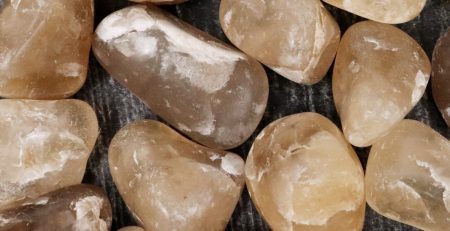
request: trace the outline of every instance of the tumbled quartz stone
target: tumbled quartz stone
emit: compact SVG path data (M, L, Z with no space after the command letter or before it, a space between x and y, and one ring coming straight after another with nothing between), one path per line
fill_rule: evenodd
M67 186L81 183L88 158L94 146L98 133L98 125L95 113L89 105L79 100L42 101L36 100L9 100L5 99L0 101L0 210L13 207L24 200L37 197L48 192Z
M342 9L365 18L379 22L393 24L403 23L411 20L418 16L424 7L427 0L383 0L379 1L369 0L324 0L324 2L328 3L334 6Z
M129 226L127 227L125 227L118 230L120 231L146 231L140 227L134 226Z
M238 155L228 152L207 148L194 143L160 122L148 120L130 124L120 130L113 139L109 151L109 160L110 170L114 181L122 197L134 215L137 221L147 230L178 230L189 231L208 230L215 231L224 230L239 199L244 183L244 161Z
M366 170L366 192L368 204L377 212L389 218L429 231L446 231L450 226L450 141L425 125L419 122L411 120L403 120L393 128L390 133L376 142L371 149Z
M418 102L424 93L429 80L431 65L426 54L414 39L396 27L371 21L365 21L353 25L344 34L339 47L335 63L332 83L334 100L337 110L340 116L344 133L348 141L352 144L359 147L369 146L374 143L376 139L387 133L393 126L404 118L407 114Z
M151 3L161 5L174 4L183 3L181 2L185 2L188 0L130 0L131 2L144 3Z
M294 1L274 0L222 0L220 7L220 20L222 28L231 42L237 47L266 65L281 75L297 83L312 84L319 82L326 74L332 63L340 40L340 30L336 22L319 0L298 0Z
M10 98L51 99L59 99L71 96L81 88L86 78L93 26L93 0L3 0L3 9L0 4L0 96Z
M89 185L76 185L63 188L27 202L15 208L0 212L0 231L95 231L106 231L110 230L112 219L111 205L106 195L101 188Z
M450 128L450 30L448 30L438 41L434 50L433 56L432 67L432 90L435 101L444 119Z
M240 145L252 134L260 121L266 107L268 95L268 81L264 70L260 64L237 50L152 6L139 5L122 9L106 17L100 24L95 33L94 51L100 62L119 82L127 87L140 98L157 114L174 127L197 142L210 147L222 149L229 149Z
M247 186L251 197L259 212L265 219L273 230L281 231L306 230L311 231L362 230L365 208L363 170L358 158L337 127L325 117L315 113L301 113L280 119L267 126L257 137L251 149L246 162L245 171Z

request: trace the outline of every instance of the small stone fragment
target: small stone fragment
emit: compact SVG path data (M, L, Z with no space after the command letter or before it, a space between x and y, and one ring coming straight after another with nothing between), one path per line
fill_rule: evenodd
M33 100L6 100L0 100L0 198L0 210L13 207L27 199L32 199L51 191L71 185L81 183L88 158L94 146L98 133L98 125L95 113L89 105L78 100L41 101Z
M93 26L93 0L46 0L42 1L30 0L3 0L0 8L0 96L8 98L57 99L68 97L76 93L84 83L86 78Z
M297 83L312 84L319 82L327 73L334 59L340 38L340 30L335 20L319 0L298 0L294 1L274 0L222 0L220 7L220 21L223 30L232 43L237 47L266 65L281 75Z
M419 122L411 120L403 120L392 129L389 134L378 140L372 147L370 153L366 171L366 189L367 201L370 207L382 215L400 222L408 224L424 230L447 231L450 226L450 141L425 125Z
M332 82L334 101L341 120L344 133L348 141L355 146L362 147L370 146L380 137L388 132L393 126L404 118L407 114L418 102L424 93L429 80L431 69L430 62L426 54L414 39L396 27L371 21L364 21L353 25L345 33L341 41L336 58Z
M130 227L125 227L118 230L120 231L146 231L140 227L134 226L128 226Z
M95 186L87 185L74 185L46 194L35 199L22 204L19 207L0 212L0 231L57 231L61 230L72 231L105 231L110 230L112 219L111 205L106 195L102 189Z
M267 126L256 139L251 149L246 162L245 171L247 185L250 195L258 210L272 228L279 231L325 231L348 230L362 230L365 208L363 169L357 156L340 131L333 123L326 118L316 113L301 113L280 119Z
M159 5L161 5L176 4L185 2L188 0L130 0L131 2L146 3L151 3Z
M224 230L239 199L244 185L244 161L238 155L228 152L210 149L196 144L180 135L164 124L150 120L136 122L128 125L120 130L113 139L109 151L109 161L112 177L121 195L139 223L147 230L174 230L193 231L204 230L219 231Z
M196 141L206 146L221 149L229 149L240 145L253 133L261 119L266 107L268 95L268 81L264 70L260 64L237 50L152 6L139 5L122 9L106 17L97 28L94 46L94 52L102 64L119 82L127 87L140 98L157 114L174 127Z
M450 29L438 40L433 54L432 69L432 90L435 101L444 119L450 128Z
M411 20L418 16L421 12L426 4L426 0L381 0L383 1L375 0L323 0L323 1L332 5L339 8L360 16L374 21L391 24L397 24L406 22Z

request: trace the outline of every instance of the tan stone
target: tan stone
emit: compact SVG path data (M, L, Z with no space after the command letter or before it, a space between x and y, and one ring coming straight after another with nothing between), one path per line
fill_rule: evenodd
M177 4L182 3L188 1L186 0L130 0L131 2L146 3L151 3L160 5L173 4Z
M10 98L53 99L59 99L71 96L79 90L85 81L87 73L88 60L91 44L91 38L93 27L93 0L47 0L43 1L29 0L4 0L0 15L0 96Z
M106 17L97 28L94 46L94 51L99 60L112 76L138 96L157 114L174 127L199 143L214 148L229 149L240 145L253 133L261 119L267 104L268 90L268 80L263 68L258 62L222 42L152 6L139 5L122 9Z
M340 29L335 21L319 0L298 0L294 1L274 0L222 0L220 7L220 22L225 33L232 43L241 50L268 66L281 75L295 82L307 84L313 84L320 81L325 75L333 62L340 39Z
M429 231L447 231L450 225L450 141L420 122L409 120L403 120L392 129L390 133L376 142L371 149L366 170L366 192L368 204L377 212L389 218Z
M402 120L421 98L427 86L431 70L430 62L426 54L415 40L396 27L371 21L365 21L353 25L345 33L341 41L336 58L332 82L334 101L341 120L344 133L348 141L352 144L359 147L371 146L379 137L385 134L397 123Z
M87 185L74 185L44 195L40 197L25 203L16 208L0 212L0 231L99 231L105 231L110 230L112 219L111 205L105 193L102 189L95 186Z
M450 127L450 30L448 30L438 41L434 50L433 56L432 67L432 90L435 102L448 126Z
M147 120L133 123L121 129L113 139L109 151L109 160L110 170L114 181L122 197L133 213L137 221L147 230L171 230L194 231L202 230L215 231L224 230L239 199L244 183L244 161L238 155L228 152L210 149L191 142L167 126L156 121Z
M98 125L95 113L91 107L82 101L76 100L42 101L30 100L0 100L0 210L12 207L26 199L34 198L51 191L67 186L81 183L85 171L86 163L95 143L98 133Z
M125 227L118 230L120 231L146 231L140 227L134 226L129 226L127 227Z
M323 0L325 2L342 9L360 16L368 19L384 23L393 24L403 23L411 20L418 16L424 7L427 0L381 0L383 1L373 0Z
M257 137L251 149L246 162L245 171L247 185L250 195L258 210L269 224L273 230L280 231L307 231L362 230L365 207L363 169L357 156L340 131L333 123L326 118L316 113L301 113L280 119L267 126Z

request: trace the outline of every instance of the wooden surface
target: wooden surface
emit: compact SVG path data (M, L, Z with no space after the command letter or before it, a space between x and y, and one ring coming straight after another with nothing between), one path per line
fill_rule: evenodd
M141 119L158 119L140 100L135 97L126 89L113 80L91 55L89 74L86 84L75 97L86 101L95 108L101 129L99 138L95 149L90 158L84 182L99 185L107 191L112 203L114 219L113 224L113 230L135 223L112 181L108 168L107 157L109 143L116 132L127 123ZM243 145L233 150L245 158L255 136L260 130L271 122L281 117L296 113L311 111L317 112L329 118L339 126L341 126L333 102L331 88L331 72L319 83L313 86L295 84L267 69L270 85L270 94L267 110L261 123L254 135ZM450 24L450 0L428 0L427 4L420 17L411 22L398 26L415 38L423 47L430 58L435 43L438 38L447 28ZM176 6L163 7L167 10L191 24L206 32L227 42L219 24L218 11L220 0L190 0L192 1ZM241 231L254 230L270 230L255 210L249 197L248 193L245 189L229 224L227 230ZM424 122L449 139L450 132L437 110L431 96L430 86L426 93L419 103L407 117ZM377 231L403 231L416 229L382 217L367 207L364 230ZM110 13L129 5L125 0L95 0L96 24ZM333 14L344 32L352 24L362 19L330 6L326 6ZM356 149L361 160L365 166L369 149Z

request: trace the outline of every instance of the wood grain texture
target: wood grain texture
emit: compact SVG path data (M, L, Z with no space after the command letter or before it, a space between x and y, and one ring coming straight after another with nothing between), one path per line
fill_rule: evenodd
M74 97L85 101L92 105L96 111L101 129L100 134L96 147L89 160L84 182L94 184L102 187L106 190L111 201L114 215L113 230L135 223L112 181L108 168L107 158L109 143L117 131L126 124L139 119L159 119L140 100L135 97L126 89L113 80L91 54L89 74L86 84ZM300 85L290 81L267 69L270 85L270 93L268 106L261 124L250 139L243 145L233 150L245 158L256 135L269 123L279 118L296 113L311 111L317 112L327 117L340 126L339 119L333 103L331 88L331 72L318 84L311 86ZM398 26L415 38L423 47L430 58L435 43L439 36L445 32L450 24L450 0L429 0L421 16L410 22ZM220 0L192 0L183 4L164 8L194 26L218 38L228 42L220 27L218 13ZM248 193L245 189L227 228L230 231L261 231L270 230L267 225L257 213L249 197ZM449 139L450 131L441 117L432 99L430 87L428 87L426 94L415 108L409 113L408 118L422 121ZM412 231L416 229L382 217L367 207L366 218L364 230L371 231ZM95 0L96 24L109 14L130 4L124 0ZM339 22L342 31L346 30L349 26L363 19L327 5L327 7ZM369 148L357 148L357 153L365 167Z

